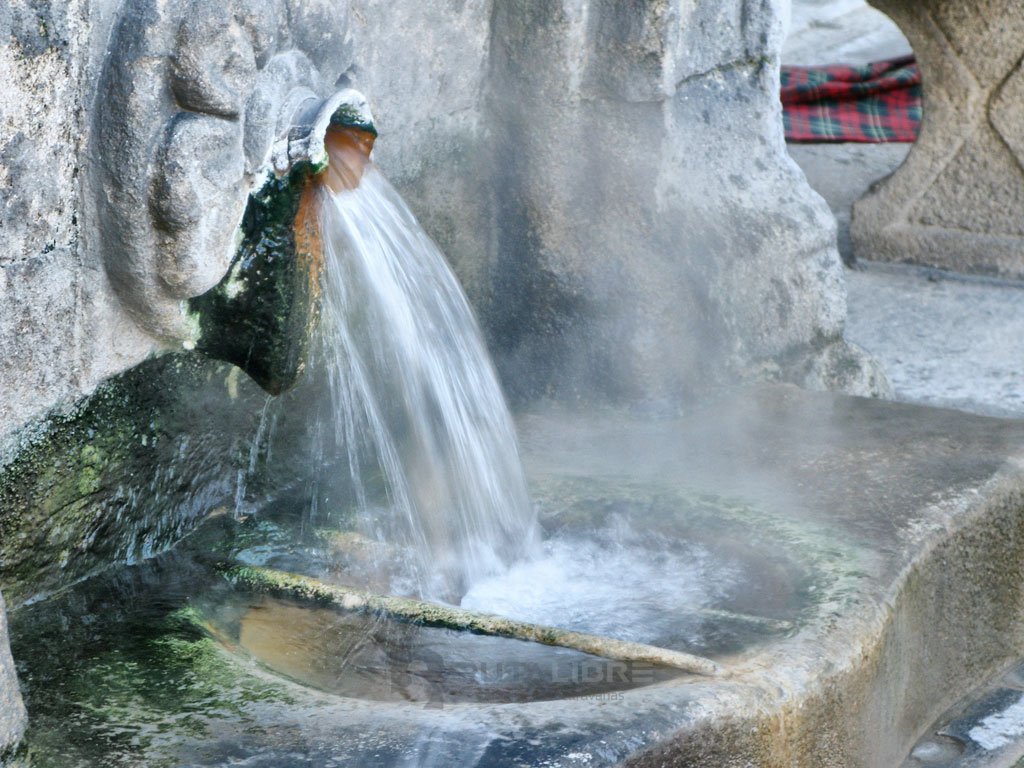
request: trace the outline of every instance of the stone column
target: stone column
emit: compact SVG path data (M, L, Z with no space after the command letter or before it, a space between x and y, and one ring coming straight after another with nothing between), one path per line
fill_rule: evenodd
M910 42L921 67L924 90L924 118L920 136L902 167L877 185L854 206L851 230L856 256L864 259L921 263L962 271L1024 278L1024 18L1024 6L1017 0L868 0L896 21Z
M778 0L660 0L656 2L498 0L492 23L491 102L497 150L498 249L492 302L483 314L503 379L516 396L596 397L667 404L699 398L728 383L764 377L861 394L887 393L887 383L874 362L842 337L846 310L842 268L835 245L835 219L786 154L778 95L783 3Z

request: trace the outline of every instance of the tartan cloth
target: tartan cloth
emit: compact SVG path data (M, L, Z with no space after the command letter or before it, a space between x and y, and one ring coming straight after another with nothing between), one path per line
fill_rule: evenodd
M920 74L913 55L860 66L835 66L812 67L783 66L781 73L781 95L786 140L797 141L834 142L913 142L917 136L922 114Z

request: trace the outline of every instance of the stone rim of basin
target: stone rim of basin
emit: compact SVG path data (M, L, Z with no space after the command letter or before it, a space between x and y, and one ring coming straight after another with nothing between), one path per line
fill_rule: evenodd
M392 620L514 639L575 650L613 660L646 662L675 668L695 675L717 677L723 673L722 667L713 660L695 655L642 643L626 641L508 619L494 614L408 598L380 595L352 588L327 583L314 578L258 566L223 565L218 567L235 588L329 608L342 612L374 612Z

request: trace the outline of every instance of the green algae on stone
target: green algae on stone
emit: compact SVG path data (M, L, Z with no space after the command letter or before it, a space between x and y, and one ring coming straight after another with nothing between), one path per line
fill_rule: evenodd
M151 359L108 382L71 409L54 411L31 431L0 466L0 586L12 610L30 598L57 590L117 562L134 561L168 548L214 507L233 499L238 469L247 465L249 444L263 395L234 402L225 393L229 367L194 354L178 353Z
M146 616L93 617L70 629L69 637L56 638L50 623L60 616L45 617L35 628L36 636L18 637L18 648L32 713L28 742L29 759L34 768L64 768L100 765L168 768L182 764L179 753L182 743L205 740L224 721L243 727L259 727L258 706L293 703L286 684L257 674L238 658L226 653L202 630L189 606L156 619ZM42 658L59 651L59 655L47 662Z
M350 104L341 104L334 112L331 116L329 124L332 127L348 127L357 129L370 134L375 137L378 136L378 131L371 121L367 120L364 113L354 106Z
M306 161L298 163L282 178L271 175L259 191L250 195L241 225L241 241L227 274L217 286L188 302L190 314L197 319L199 331L195 349L211 357L238 365L269 393L277 395L295 385L305 368L312 331L319 313L319 286L322 254L311 211L304 210L312 205L311 179L326 167Z

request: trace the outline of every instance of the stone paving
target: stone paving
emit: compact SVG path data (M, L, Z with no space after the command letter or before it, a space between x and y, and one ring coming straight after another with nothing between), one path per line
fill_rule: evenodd
M789 34L782 53L783 64L804 66L837 63L857 65L911 53L910 45L896 25L880 12L868 6L864 0L793 0Z
M935 270L869 264L847 272L849 313L846 337L878 357L891 380L897 400L965 410L986 415L1024 417L1024 283L974 280Z
M964 410L987 415L1024 417L1024 298L1024 282L967 277L932 269L862 262L846 272L849 310L846 337L878 357L890 378L898 400ZM905 38L889 19L860 0L794 0L790 36L782 52L785 64L859 63L909 52ZM849 232L851 206L873 182L893 172L905 160L910 144L790 144L789 151L814 188L826 199L838 221L838 246L846 263L854 262Z

